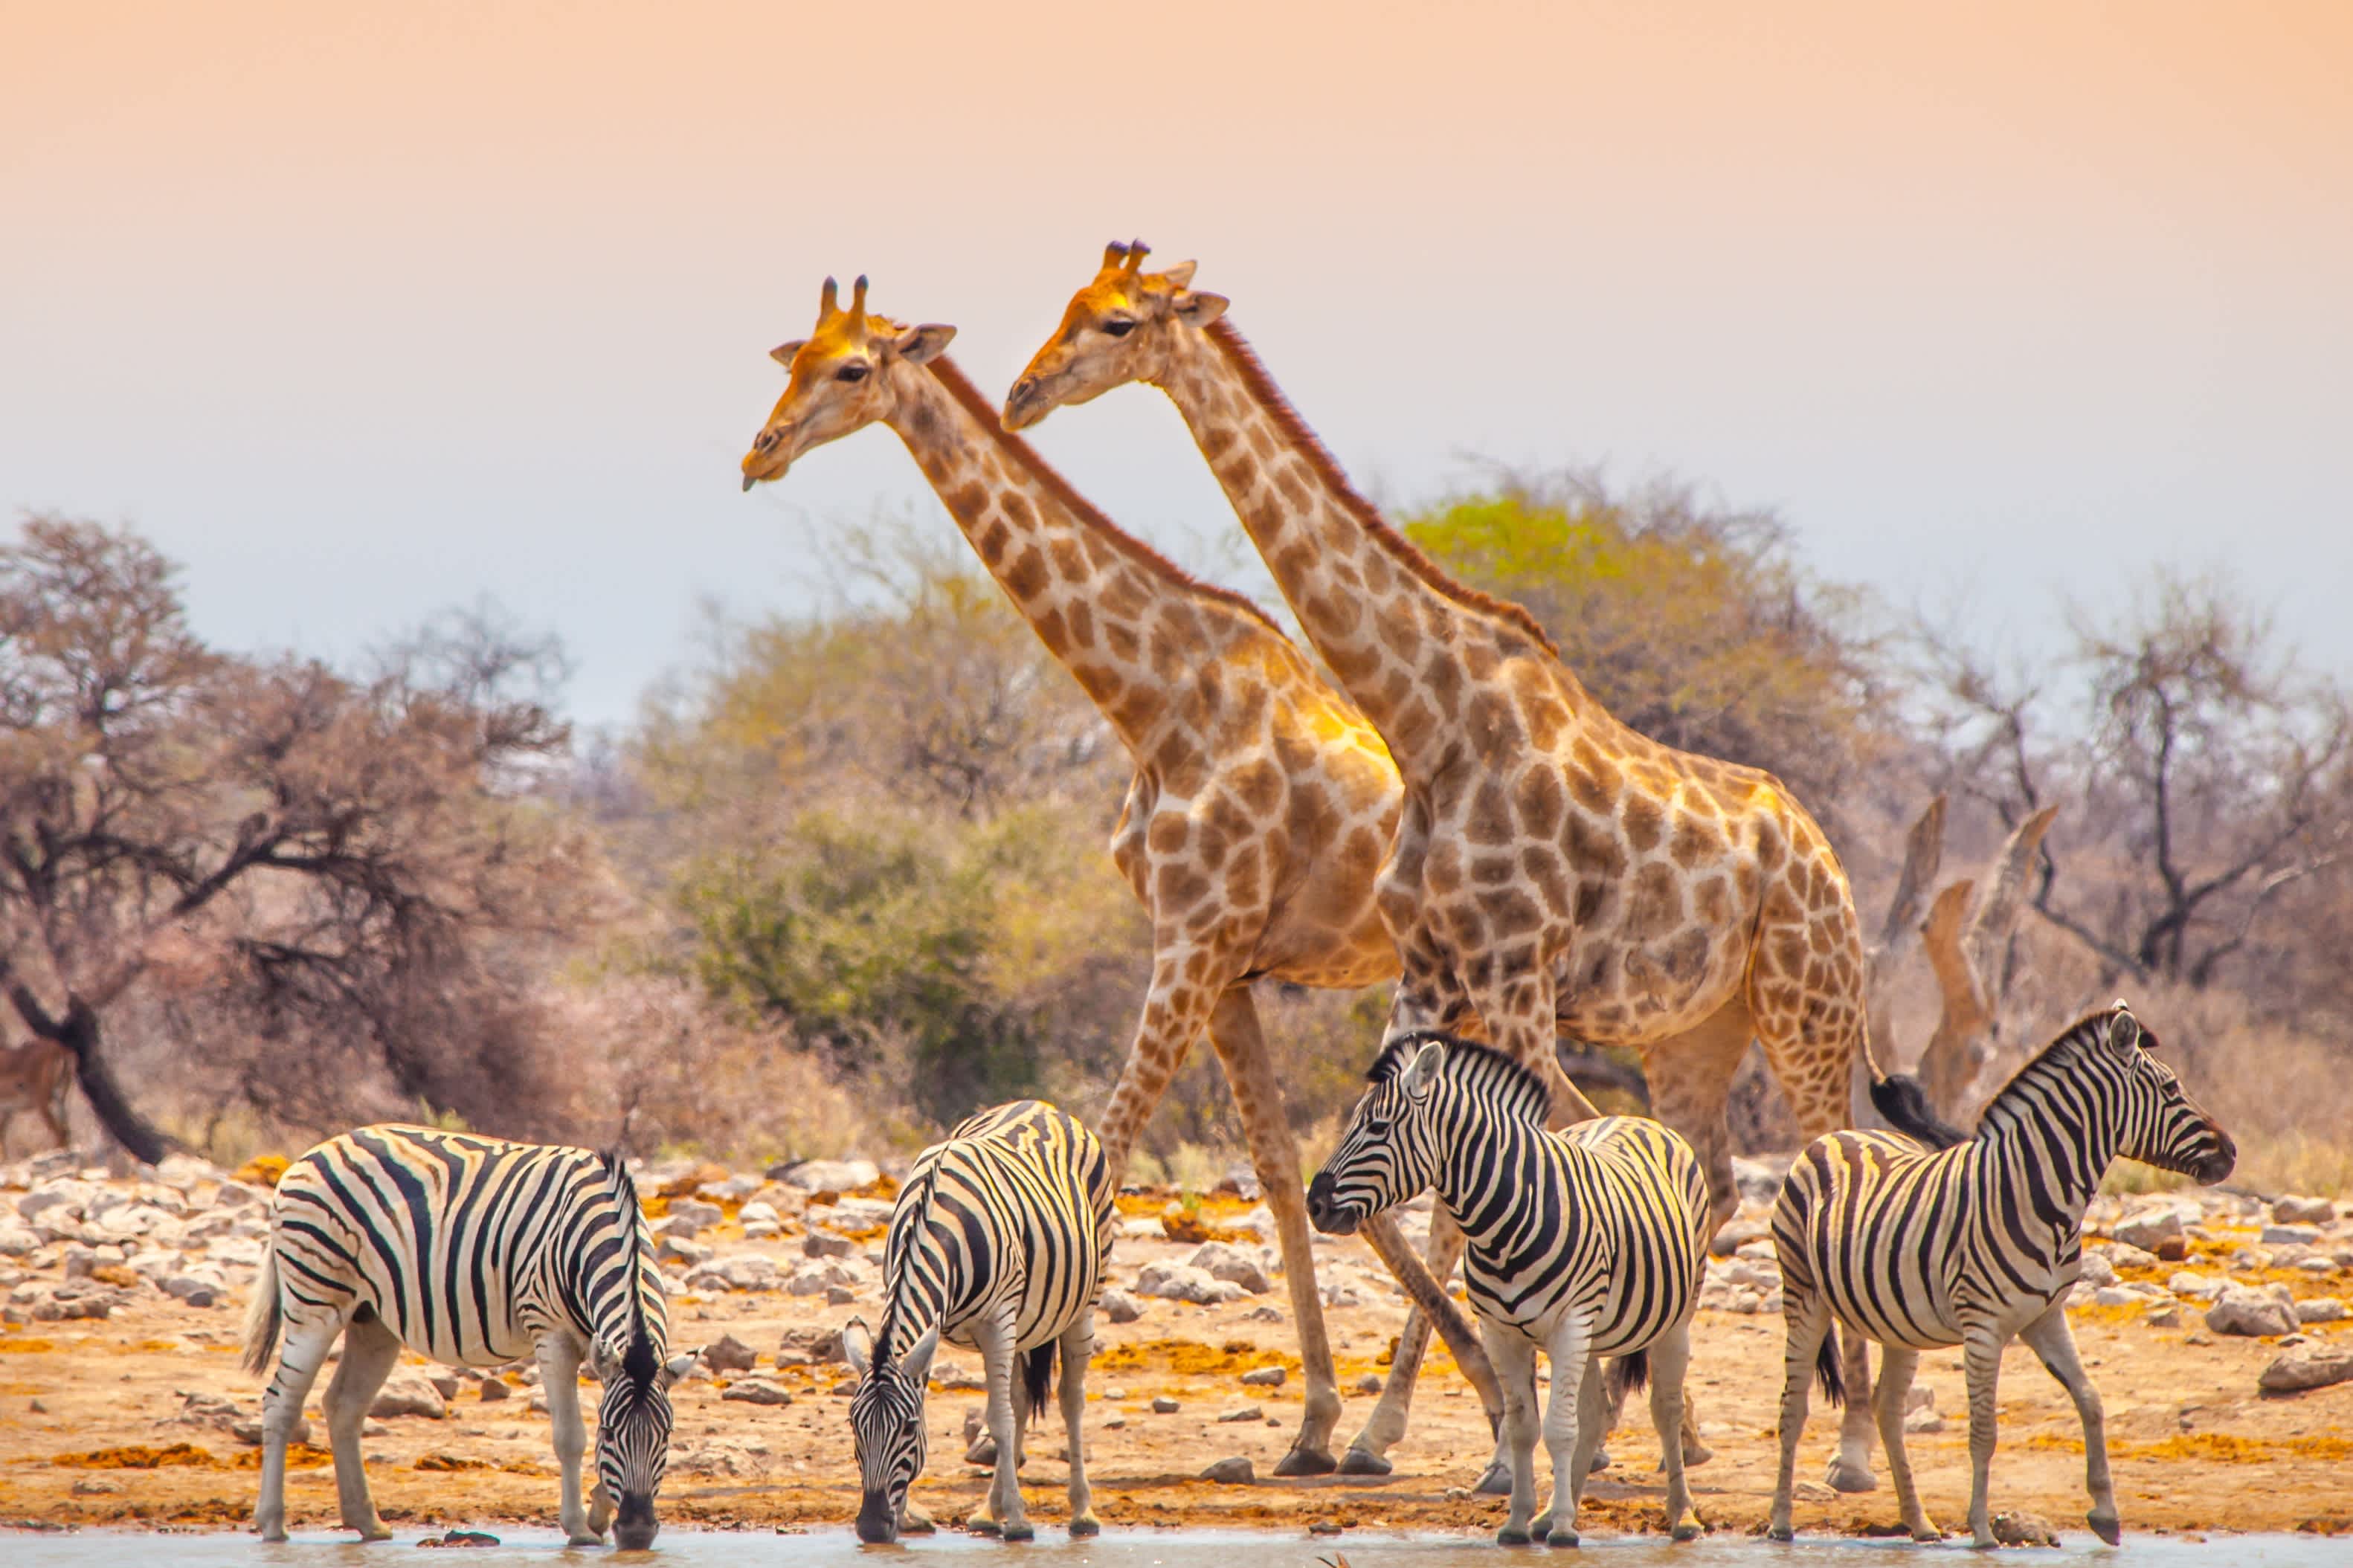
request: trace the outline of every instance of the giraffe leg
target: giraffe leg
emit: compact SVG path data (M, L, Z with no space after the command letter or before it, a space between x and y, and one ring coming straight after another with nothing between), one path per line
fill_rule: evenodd
M1433 1215L1430 1237L1431 1264L1444 1270L1436 1274L1409 1247L1392 1215L1370 1215L1360 1233L1408 1292L1414 1304L1400 1332L1390 1372L1375 1412L1340 1461L1343 1474L1388 1474L1391 1468L1385 1451L1403 1436L1408 1410L1433 1321L1461 1371L1479 1394L1493 1428L1501 1433L1504 1400L1496 1371L1465 1313L1445 1292L1440 1280L1451 1272L1462 1247L1461 1234L1440 1212Z
M1115 1189L1122 1181L1136 1139L1198 1035L1208 1024L1233 967L1219 946L1208 946L1183 936L1176 921L1156 919L1153 976L1130 1051L1097 1129ZM1216 976L1212 979L1188 978L1188 973Z
M1209 1022L1209 1033L1236 1098L1265 1199L1275 1218L1305 1380L1305 1406L1300 1431L1274 1473L1283 1477L1327 1474L1337 1468L1329 1447L1342 1407L1315 1276L1299 1153L1249 989L1239 985L1220 995Z
M1826 1023L1813 1015L1834 1013L1829 1005L1809 1009L1804 1020L1757 1014L1757 1034L1768 1064L1790 1105L1802 1139L1809 1141L1852 1125L1852 1098L1863 1058L1862 1015L1859 1004ZM1841 1347L1841 1374L1850 1396L1841 1419L1839 1449L1828 1464L1825 1479L1836 1490L1852 1493L1874 1490L1878 1483L1871 1467L1875 1427L1869 1395L1872 1386L1867 1344L1862 1334L1849 1334Z

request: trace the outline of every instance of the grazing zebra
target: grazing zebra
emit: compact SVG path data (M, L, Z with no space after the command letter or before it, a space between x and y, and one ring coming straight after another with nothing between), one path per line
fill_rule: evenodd
M1772 1227L1783 1279L1787 1340L1778 1478L1768 1529L1775 1539L1788 1540L1794 1462L1807 1412L1809 1367L1816 1363L1831 1403L1843 1399L1833 1321L1883 1345L1884 1358L1873 1405L1905 1525L1919 1541L1941 1536L1921 1508L1904 1446L1903 1412L1920 1350L1962 1345L1968 1383L1972 1487L1968 1521L1978 1548L1995 1545L1988 1513L1988 1474L1996 1439L1996 1385L2004 1345L2021 1336L2073 1398L2084 1431L2091 1528L2110 1545L2120 1538L2098 1394L2080 1363L2063 1303L2080 1274L2081 1219L2109 1163L2120 1154L2211 1184L2226 1178L2236 1162L2232 1140L2181 1091L2174 1074L2151 1054L2156 1043L2122 1000L2060 1034L1985 1107L1974 1138L1933 1153L1897 1135L1842 1131L1810 1143L1784 1181Z
M1628 1387L1651 1376L1651 1409L1665 1456L1667 1526L1676 1541L1694 1537L1680 1434L1691 1322L1711 1224L1707 1179L1691 1147L1668 1128L1648 1119L1607 1117L1546 1131L1547 1089L1539 1079L1496 1050L1426 1031L1398 1036L1379 1055L1337 1151L1309 1187L1311 1218L1326 1234L1349 1234L1364 1219L1429 1189L1469 1238L1464 1268L1469 1298L1505 1392L1512 1500L1499 1542L1526 1544L1535 1531L1557 1547L1577 1544L1576 1515L1586 1477L1608 1426L1599 1357L1620 1357ZM1554 1370L1543 1431L1555 1472L1551 1508L1534 1522L1535 1352L1542 1347Z
M339 1333L343 1355L323 1399L343 1524L371 1541L388 1537L371 1500L358 1445L363 1420L404 1346L445 1365L496 1366L535 1348L562 1479L561 1524L573 1545L599 1542L609 1521L617 1545L642 1549L658 1531L654 1505L672 1428L669 1388L695 1361L692 1352L666 1360L665 1298L632 1181L617 1155L575 1148L505 1142L414 1127L379 1124L321 1142L287 1168L272 1197L272 1232L246 1325L245 1364L257 1376L268 1371L283 1331L284 1345L264 1401L264 1459L256 1523L265 1540L284 1540L284 1450L305 1398ZM586 1447L576 1383L585 1358L601 1379L594 1516L581 1506L579 1467Z
M886 1241L884 1304L871 1337L859 1319L844 1330L844 1351L861 1380L849 1408L863 1495L855 1528L862 1542L891 1542L908 1523L907 1491L925 1462L924 1398L933 1356L942 1338L981 1352L987 1383L987 1426L996 1447L996 1477L987 1500L968 1524L1014 1542L1033 1539L1018 1485L1020 1433L1047 1400L1057 1347L1061 1360L1060 1406L1069 1439L1071 1534L1097 1534L1082 1457L1083 1377L1092 1347L1092 1314L1110 1247L1113 1193L1107 1160L1095 1136L1070 1115L1042 1101L1022 1100L976 1113L920 1155L894 1208Z

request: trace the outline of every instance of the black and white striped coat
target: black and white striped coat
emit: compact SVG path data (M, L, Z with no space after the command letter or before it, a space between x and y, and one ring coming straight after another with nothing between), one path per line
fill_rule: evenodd
M283 1451L304 1399L339 1335L344 1352L324 1399L344 1526L374 1540L386 1535L370 1498L357 1443L361 1423L403 1346L447 1365L494 1366L536 1352L562 1479L561 1523L574 1544L599 1542L609 1521L619 1545L649 1544L672 1421L668 1390L694 1357L668 1359L665 1297L634 1186L618 1157L577 1148L507 1142L417 1127L379 1124L321 1142L287 1167L271 1200L272 1231L247 1325L246 1363L258 1376L278 1362L264 1401L264 1468L256 1522L266 1539L284 1538ZM577 1373L586 1360L602 1379L594 1515L582 1503L578 1468L586 1445L578 1405Z
M884 1305L871 1337L856 1320L844 1334L845 1352L862 1378L849 1409L862 1485L857 1533L869 1542L893 1541L907 1518L906 1493L925 1462L923 1401L933 1355L941 1338L982 1353L987 1384L987 1427L996 1446L996 1482L974 1525L1016 1541L1031 1538L1017 1481L1020 1434L1050 1393L1052 1357L1061 1356L1061 1408L1069 1432L1071 1528L1079 1536L1097 1531L1082 1460L1083 1375L1092 1347L1092 1316L1111 1245L1114 1194L1107 1160L1094 1135L1070 1115L1043 1101L1022 1100L975 1114L919 1156L897 1199L886 1241Z
M1382 1052L1336 1152L1309 1187L1311 1217L1325 1232L1352 1232L1363 1219L1430 1189L1466 1235L1466 1289L1504 1389L1513 1477L1510 1516L1499 1540L1520 1542L1547 1530L1554 1544L1575 1543L1575 1511L1588 1467L1606 1426L1599 1357L1647 1358L1668 1476L1667 1528L1680 1539L1695 1533L1683 1479L1680 1426L1691 1320L1703 1271L1711 1206L1704 1171L1687 1142L1650 1119L1608 1117L1548 1132L1545 1084L1510 1058L1485 1047L1422 1032L1394 1039ZM1552 1403L1543 1426L1556 1477L1551 1511L1534 1521L1534 1353L1541 1347L1553 1361Z
M2235 1160L2234 1145L2151 1052L2155 1041L2121 1001L2060 1034L1985 1107L1976 1136L1936 1152L1892 1133L1843 1131L1815 1140L1792 1164L1774 1212L1773 1234L1782 1272L1787 1340L1779 1473L1770 1529L1788 1539L1796 1450L1805 1420L1808 1378L1817 1367L1832 1403L1843 1398L1833 1323L1882 1343L1886 1353L1873 1404L1906 1526L1920 1539L1937 1538L1917 1499L1903 1442L1904 1397L1923 1349L1963 1347L1970 1400L1971 1526L1978 1546L1993 1545L1987 1497L2000 1352L2012 1337L2023 1337L2073 1398L2084 1426L2092 1528L2113 1544L2120 1528L2108 1473L2098 1394L2082 1371L2063 1306L2080 1273L2081 1219L2108 1165L2120 1154L2214 1183L2226 1177Z

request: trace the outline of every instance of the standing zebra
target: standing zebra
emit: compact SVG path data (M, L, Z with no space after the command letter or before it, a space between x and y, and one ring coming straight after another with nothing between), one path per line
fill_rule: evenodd
M653 1501L664 1470L671 1426L669 1388L695 1361L692 1352L666 1360L665 1298L633 1184L617 1155L566 1147L512 1142L413 1127L379 1124L321 1142L287 1168L272 1197L272 1233L247 1321L244 1363L256 1376L268 1371L283 1331L284 1347L264 1400L264 1460L255 1523L266 1540L284 1540L284 1451L307 1394L339 1333L344 1353L323 1398L343 1526L372 1541L389 1536L372 1502L358 1446L362 1422L404 1345L443 1364L496 1366L535 1348L561 1475L561 1523L572 1545L599 1542L609 1521L618 1546L645 1548L658 1531ZM586 1446L576 1381L585 1358L601 1379L594 1516L582 1507L579 1469Z
M862 1542L892 1542L908 1521L906 1496L925 1458L924 1398L932 1359L942 1338L982 1353L987 1384L987 1425L996 1447L995 1476L988 1500L969 1523L1013 1542L1032 1539L1018 1483L1020 1434L1048 1398L1055 1350L1061 1357L1060 1406L1069 1439L1071 1534L1097 1534L1082 1452L1084 1373L1092 1348L1092 1314L1110 1247L1113 1193L1108 1163L1097 1138L1070 1115L1042 1101L1022 1100L976 1113L920 1155L896 1203L886 1239L884 1305L870 1341L863 1322L854 1319L844 1332L844 1352L861 1380L849 1408L863 1495L855 1528Z
M2080 1274L2081 1219L2108 1164L2120 1154L2211 1184L2226 1178L2236 1161L2232 1140L2183 1093L2173 1073L2151 1054L2156 1043L2122 1000L2069 1027L2021 1069L1983 1110L1975 1138L1933 1153L1890 1133L1839 1131L1810 1143L1783 1182L1772 1228L1783 1278L1787 1341L1778 1474L1769 1528L1775 1539L1788 1540L1795 1457L1807 1414L1809 1366L1816 1365L1832 1405L1844 1398L1833 1320L1883 1346L1874 1408L1905 1525L1918 1541L1941 1537L1922 1509L1905 1455L1902 1414L1921 1349L1962 1345L1968 1383L1972 1488L1968 1519L1976 1547L1994 1546L1988 1511L1989 1470L1996 1438L1996 1388L2003 1346L2021 1335L2072 1397L2084 1427L2091 1528L2114 1545L2121 1525L2109 1475L2100 1399L2080 1363L2063 1303Z
M1398 1036L1380 1052L1337 1151L1308 1189L1312 1219L1326 1234L1349 1234L1365 1219L1434 1186L1438 1204L1465 1232L1467 1291L1504 1391L1511 1463L1510 1509L1499 1542L1522 1545L1541 1533L1556 1547L1577 1544L1576 1510L1608 1421L1600 1357L1620 1357L1625 1386L1639 1386L1650 1360L1651 1413L1665 1457L1667 1527L1678 1542L1694 1537L1680 1432L1692 1320L1711 1221L1707 1180L1690 1145L1667 1127L1644 1118L1604 1117L1548 1132L1546 1086L1497 1050L1428 1031ZM1535 1353L1543 1347L1554 1371L1543 1430L1555 1474L1550 1510L1534 1521Z

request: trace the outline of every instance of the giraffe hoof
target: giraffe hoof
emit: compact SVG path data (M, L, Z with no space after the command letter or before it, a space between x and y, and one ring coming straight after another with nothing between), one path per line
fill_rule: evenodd
M1501 1463L1492 1463L1473 1489L1475 1495L1505 1496L1510 1494L1512 1488L1512 1476L1510 1467Z
M1678 1543L1698 1539L1703 1533L1703 1528L1699 1523L1687 1521L1674 1526L1671 1532L1671 1539Z
M1277 1465L1274 1473L1277 1477L1303 1477L1330 1474L1339 1468L1338 1462L1324 1451L1294 1445Z
M1611 1458L1605 1447L1596 1449L1588 1465L1588 1474L1598 1473L1609 1468L1612 1462Z
M2086 1515L2087 1523L2102 1542L2115 1547L2121 1542L2120 1517L2114 1512L2105 1513L2095 1510Z
M1343 1456L1338 1466L1338 1472L1345 1475L1382 1476L1391 1474L1393 1468L1391 1462L1367 1449L1352 1447Z
M1073 1518L1070 1522L1068 1531L1072 1539L1100 1536L1102 1529L1101 1521L1092 1512Z
M1769 1525L1767 1533L1768 1538L1776 1542L1787 1543L1794 1540L1794 1532L1790 1526L1784 1524Z
M1531 1544L1532 1539L1530 1531L1525 1528L1507 1525L1498 1531L1496 1540L1498 1544L1508 1546Z
M1552 1548L1577 1548L1580 1543L1580 1536L1575 1529L1557 1525L1546 1536L1546 1544Z
M1841 1458L1832 1458L1828 1467L1825 1479L1831 1489L1842 1493L1859 1493L1875 1490L1880 1483L1867 1465L1852 1464Z

